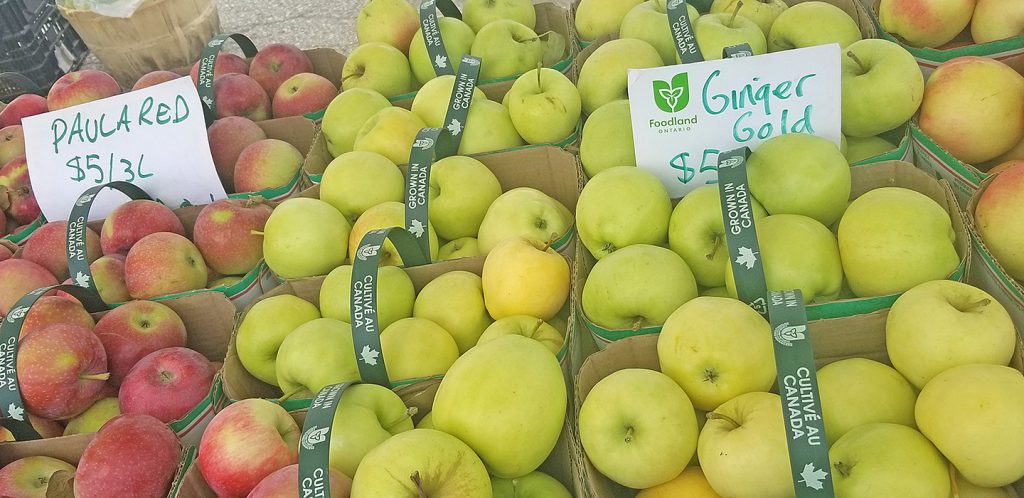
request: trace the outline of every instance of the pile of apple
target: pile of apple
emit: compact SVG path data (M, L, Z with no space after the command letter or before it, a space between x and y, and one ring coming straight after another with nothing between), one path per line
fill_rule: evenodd
M974 225L985 245L1009 276L1020 284L1024 279L1024 230L1019 223L1019 214L1024 207L1024 161L1010 161L1002 171L998 172L978 198L974 213Z
M539 35L535 32L536 14L532 0L510 0L502 2L487 0L467 0L464 4L462 19L438 16L438 27L448 58L437 63L455 69L465 54L473 55L484 60L479 79L486 81L518 75L542 65L551 66L562 58L566 45L564 37L552 32ZM342 73L342 89L363 88L372 89L389 98L415 91L436 77L434 65L427 51L417 9L404 0L370 0L364 4L356 20L356 32L359 45L348 58Z
M1007 2L999 0L959 0L951 1L931 0L920 2L913 0L876 0L878 20L882 28L910 46L943 50L1007 39L1024 34L1024 11L1018 2ZM968 26L970 38L960 37L962 33L966 34Z
M889 311L885 325L886 347L892 366L858 357L835 361L817 371L817 379L831 469L805 468L797 486L816 484L830 473L838 498L985 496L1013 497L1001 488L1024 478L1024 375L1009 366L1018 338L1008 313L990 294L966 284L944 280L921 283L903 294ZM588 459L602 474L625 486L642 490L637 498L676 496L725 496L737 498L782 498L795 496L781 397L769 391L777 381L771 327L765 319L738 300L700 296L674 310L656 341L660 371L635 368L617 371L598 382L584 399L579 415L579 434ZM700 468L689 467L695 454ZM795 393L799 386L785 387Z
M697 43L705 59L720 59L724 47L747 42L756 55L837 42L842 47L842 130L844 134L844 154L851 164L893 149L895 145L880 135L903 126L921 106L924 81L915 59L898 44L882 40L862 40L857 23L841 9L821 1L801 2L789 8L783 0L759 1L715 0L709 13L701 14L689 5L689 12ZM579 73L578 86L584 111L588 116L583 129L580 158L588 177L607 168L635 164L634 148L627 94L627 70L659 67L679 63L663 0L582 0L576 12L576 28L582 40L592 40L605 35L616 35L620 38L602 43L584 61Z

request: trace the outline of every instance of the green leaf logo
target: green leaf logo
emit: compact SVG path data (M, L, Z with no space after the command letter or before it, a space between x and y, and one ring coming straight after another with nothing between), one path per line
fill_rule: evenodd
M689 102L689 94L688 73L683 72L678 74L673 77L670 83L665 81L657 80L653 81L653 92L655 102L660 109L667 113L676 113L685 109Z

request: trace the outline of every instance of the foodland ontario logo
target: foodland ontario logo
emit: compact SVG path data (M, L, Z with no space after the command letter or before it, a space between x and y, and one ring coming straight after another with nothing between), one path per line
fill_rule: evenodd
M689 73L681 72L672 77L670 82L655 79L652 83L654 101L660 111L669 114L676 114L686 110L690 100ZM693 125L698 124L698 116L694 114L690 116L673 116L664 120L650 119L648 124L651 129L655 129L660 133L677 133L690 131Z

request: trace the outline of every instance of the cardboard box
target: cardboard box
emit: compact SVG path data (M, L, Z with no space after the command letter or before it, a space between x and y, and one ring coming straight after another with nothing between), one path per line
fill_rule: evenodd
M972 261L969 283L986 291L1004 306L1013 320L1018 331L1024 331L1024 284L1010 276L994 256L985 243L978 231L974 216L978 202L982 194L991 183L994 176L982 182L979 189L972 197L967 207L967 214L970 220L972 241L973 246Z
M848 358L866 358L889 364L885 340L885 321L889 310L882 310L873 313L842 318L813 321L808 324L817 367ZM611 344L608 348L587 358L577 376L575 401L577 412L590 391L598 381L619 370L630 368L642 368L660 371L657 349L658 335L645 335L631 338ZM615 483L598 472L587 459L580 443L577 425L574 429L574 438L570 447L577 459L577 475L582 478L577 484L577 497L602 498L633 498L637 492ZM1011 364L1013 368L1024 371L1024 357L1019 339ZM1024 493L1024 481L1020 481L1013 486L1017 493Z

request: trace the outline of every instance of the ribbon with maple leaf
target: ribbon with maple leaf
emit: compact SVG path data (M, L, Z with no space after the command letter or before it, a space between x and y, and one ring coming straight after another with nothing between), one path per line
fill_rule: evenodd
M245 35L238 33L223 33L215 36L207 43L198 62L198 67L196 86L203 108L206 125L210 126L216 118L215 94L214 90L215 68L217 58L222 49L225 42L229 39L234 40L247 59L253 57L259 52L254 43Z
M298 451L298 496L311 496L321 497L332 496L330 488L330 449L331 433L336 412L343 393L349 387L360 382L346 382L327 386L320 390L312 401L304 421Z
M461 13L455 4L450 0L423 0L419 8L420 30L428 56L436 76L453 75L454 71L442 38L437 10L441 11L446 17L461 19Z

